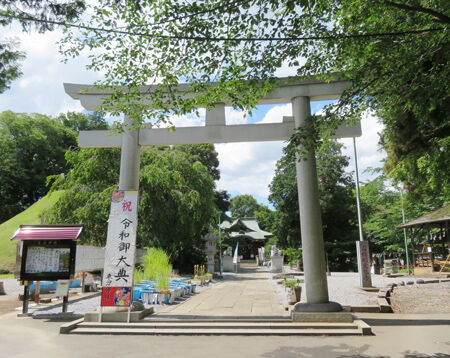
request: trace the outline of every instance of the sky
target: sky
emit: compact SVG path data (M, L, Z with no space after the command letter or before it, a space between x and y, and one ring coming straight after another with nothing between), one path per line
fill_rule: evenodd
M44 34L32 33L22 33L19 27L2 28L4 37L15 38L21 42L20 48L26 53L26 58L22 63L21 69L24 74L12 83L11 88L0 95L0 111L9 110L16 112L40 113L53 116L70 111L83 112L81 105L66 94L63 87L63 82L74 83L91 84L100 78L101 74L87 71L84 66L88 63L86 53L64 64L58 50L57 42L62 34L58 30ZM219 155L221 177L217 184L218 189L226 190L233 196L241 194L252 194L260 203L271 206L268 200L270 183L273 177L277 161L281 158L282 149L287 143L279 142L255 142L251 143L234 143L216 144L216 149ZM386 154L378 149L379 133L383 127L374 116L367 114L362 120L362 136L356 139L360 181L367 181L374 177L365 169L380 167ZM235 124L280 122L283 116L292 115L290 103L280 105L260 105L250 117L245 118L243 113L226 107L226 124ZM204 125L204 110L202 118L187 116L173 119L173 123L178 126ZM352 139L340 139L345 146L344 154L350 157L349 172L354 171L353 147ZM314 114L330 101L326 102L311 102L311 112ZM281 68L278 75L283 76L289 75L285 68Z

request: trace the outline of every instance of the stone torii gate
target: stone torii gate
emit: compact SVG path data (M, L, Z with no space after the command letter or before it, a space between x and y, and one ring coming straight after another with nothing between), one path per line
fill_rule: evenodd
M206 126L182 127L170 132L165 128L133 130L117 136L106 130L81 131L79 135L79 146L87 148L121 147L119 190L139 190L140 146L153 145L267 141L289 140L295 128L304 127L311 114L310 101L338 99L343 91L349 87L349 82L339 80L328 83L313 78L303 81L294 82L281 79L279 87L265 97L259 100L258 104L269 104L292 103L293 117L284 117L281 123L252 124L244 125L225 125L225 106L231 103L216 103L214 109L206 111ZM296 167L299 202L306 296L308 303L297 303L294 312L339 312L343 308L337 303L329 301L320 206L319 200L315 153L311 149L303 160L297 160ZM79 101L86 110L97 110L104 99L112 93L90 85L64 83L65 91L73 98ZM361 135L361 128L359 123L353 126L341 126L335 134L334 138L355 137ZM143 86L142 93L150 93L155 86ZM187 89L188 84L181 84L179 90ZM124 122L131 125L131 120L126 117ZM150 109L153 104L148 103Z

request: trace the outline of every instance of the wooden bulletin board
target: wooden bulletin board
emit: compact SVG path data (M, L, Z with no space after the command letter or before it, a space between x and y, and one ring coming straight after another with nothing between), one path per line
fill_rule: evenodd
M23 242L20 275L20 280L25 281L39 281L43 280L54 281L62 279L68 280L73 278L75 271L76 242L73 240L43 240L39 241L27 240Z

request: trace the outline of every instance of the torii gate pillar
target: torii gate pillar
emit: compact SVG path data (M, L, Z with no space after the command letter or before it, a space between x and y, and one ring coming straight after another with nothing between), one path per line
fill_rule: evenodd
M307 303L297 303L294 308L294 312L334 312L341 311L342 307L338 303L329 301L327 282L321 214L318 187L315 152L312 147L304 157L297 154L296 169L298 190L303 261L305 280L305 284ZM310 108L310 98L303 96L292 98L292 105L295 127L300 128L305 127L311 115ZM300 152L302 147L299 148Z
M128 130L122 134L121 158L120 167L119 190L139 190L140 151L139 140L139 130ZM129 117L125 117L125 123L129 129L132 126L133 122Z

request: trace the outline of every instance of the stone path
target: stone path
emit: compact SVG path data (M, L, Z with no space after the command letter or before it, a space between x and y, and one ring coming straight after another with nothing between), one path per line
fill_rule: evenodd
M195 319L218 318L222 317L229 318L280 318L288 315L279 302L268 275L267 269L260 267L249 265L240 268L240 273L227 275L223 281L214 285L200 293L190 298L184 303L169 307L162 312L152 315L152 319L162 318L169 319L174 318Z

